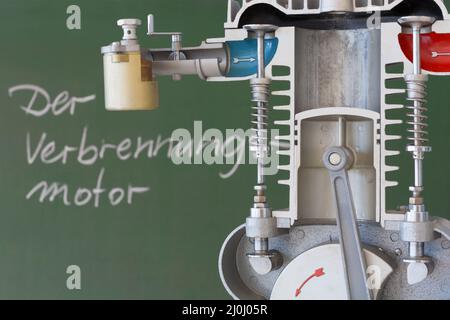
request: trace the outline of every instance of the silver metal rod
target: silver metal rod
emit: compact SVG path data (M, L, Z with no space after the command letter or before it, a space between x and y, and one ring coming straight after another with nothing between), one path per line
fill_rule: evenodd
M420 74L421 72L421 63L420 40L420 36L421 28L418 26L413 26L413 58L414 70L414 74Z
M420 257L424 256L424 243L422 242L409 242L409 256L412 257Z
M423 185L423 161L419 159L414 159L414 186L417 187L422 187Z
M421 47L420 40L421 28L418 26L413 26L412 30L413 32L412 36L413 38L413 71L415 75L419 75L422 73L421 66ZM414 114L415 118L414 131L415 131L414 136L414 146L421 146L421 135L420 133L422 129L419 123L421 123L420 115L422 106L422 101L414 101ZM414 187L423 187L423 175L422 156L415 156L414 163ZM417 193L416 196L420 195L420 192Z
M414 113L408 113L408 117L413 118L408 123L412 125L412 129L408 130L414 135L408 139L414 142L407 146L409 151L412 152L414 164L414 186L410 188L412 195L409 200L409 209L406 215L406 220L410 223L417 223L427 221L428 217L422 195L423 189L423 165L424 153L431 149L424 144L428 141L425 136L427 133L424 113L426 110L426 84L427 78L422 76L421 55L421 32L434 23L435 19L431 17L421 16L400 17L399 22L402 27L407 28L408 32L411 30L413 42L413 57L412 61L413 67L413 73L406 76L407 90L408 100L413 101L413 105L407 106ZM418 262L423 263L426 259L424 242L413 241L419 237L410 237L408 240L408 258L404 260L409 263L408 270L408 284L418 283L416 280L409 280L415 278L414 264L410 262Z
M256 40L256 56L257 68L256 77L250 80L252 95L252 100L255 104L253 110L257 111L252 113L253 132L251 146L251 151L255 152L257 163L257 185L254 186L256 193L251 211L251 218L247 219L247 232L249 225L249 221L258 221L258 219L272 220L272 212L268 204L266 196L265 173L265 163L269 151L268 134L268 114L267 110L270 93L270 79L266 79L265 64L265 40L266 32L276 31L276 27L269 25L260 25L256 24L243 26ZM254 252L247 254L250 264L257 273L263 275L267 274L274 270L278 269L282 264L282 256L275 250L270 250L265 224L261 224L250 236L254 241L253 246ZM276 228L274 225L269 228L275 232ZM250 62L254 62L255 58L251 58Z
M265 78L265 64L264 60L265 52L264 44L265 32L261 31L257 31L259 32L256 32L257 40L257 45L258 65L258 70L257 74L258 78Z
M342 147L345 147L346 145L346 121L344 117L343 116L339 116L338 119L338 126L339 130L338 141L338 145Z
M263 148L266 148L265 143L266 145L266 137L261 136L261 135L265 135L264 130L265 130L264 125L265 120L264 118L265 103L261 102L258 102L258 113L257 111L258 117L258 134L257 132L258 138L256 139L259 139L258 144L259 146L263 146ZM257 183L262 186L265 182L264 165L264 158L262 157L258 157L257 160Z
M264 44L265 38L265 31L256 31L257 43L257 62L258 66L257 77L260 78L265 78L265 64L264 60L265 52ZM266 148L265 144L266 142L266 137L261 135L266 135L265 131L266 129L264 124L265 120L264 118L265 114L266 104L263 102L257 102L258 110L257 114L258 116L258 123L257 127L258 131L257 133L259 141L258 140L258 145ZM261 185L265 183L264 166L264 161L263 157L257 157L257 182Z
M269 246L268 239L266 238L255 238L254 241L254 246L255 252L266 252L269 250Z

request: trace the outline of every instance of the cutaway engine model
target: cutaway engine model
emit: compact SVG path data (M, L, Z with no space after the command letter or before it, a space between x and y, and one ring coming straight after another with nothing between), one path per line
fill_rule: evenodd
M138 42L136 30L141 23L139 19L124 19L117 21L124 31L122 40L102 48L104 64L106 109L114 110L153 109L159 107L157 76L170 76L180 81L183 75L196 75L207 81L250 81L254 133L249 147L257 161L257 175L254 198L246 223L233 231L225 241L220 253L219 268L222 281L229 294L236 299L450 299L450 221L428 215L424 190L422 165L431 149L427 134L427 83L429 75L450 75L450 24L448 12L441 0L229 0L224 38L207 40L198 47L183 47L181 32L155 32L152 14L148 16L148 36L170 36L172 46L167 49L143 49ZM267 193L265 161L269 154L272 138L290 146L277 151L283 160L279 170L289 177L278 182L288 187L289 199L286 209L272 211ZM402 152L410 152L413 165L409 199L399 199L399 209L388 208L386 198L389 188L399 187L397 181L388 181L388 174L400 168L388 164ZM390 150L389 142L402 138L387 133L403 121L388 116L391 109L405 109L408 117L407 150ZM269 111L283 115L284 120L274 122L284 133L274 138L269 135ZM272 95L287 97L284 105L268 106ZM289 82L289 88L271 92L271 82ZM391 79L402 79L406 89L387 87ZM389 97L406 95L404 105L390 103ZM285 70L280 75L274 70Z

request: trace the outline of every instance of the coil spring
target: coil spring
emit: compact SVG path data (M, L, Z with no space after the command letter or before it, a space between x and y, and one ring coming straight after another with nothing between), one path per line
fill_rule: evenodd
M268 152L268 109L267 105L270 93L270 80L257 78L251 81L251 85L252 101L256 103L256 105L252 107L252 134L249 140L251 150L255 152L257 158L263 158Z
M422 75L415 75L406 79L407 91L407 100L413 103L405 107L413 112L407 112L408 119L407 124L411 126L407 131L413 135L407 138L407 139L417 146L420 146L429 141L427 137L428 133L427 129L428 125L425 121L429 118L424 114L428 109L426 105L427 86L426 84L427 78Z
M267 115L268 110L266 106L255 106L251 108L257 111L252 113L252 119L251 123L253 124L252 130L252 134L250 138L250 145L252 148L252 150L256 152L257 157L263 157L263 152L267 151L268 139L268 113Z

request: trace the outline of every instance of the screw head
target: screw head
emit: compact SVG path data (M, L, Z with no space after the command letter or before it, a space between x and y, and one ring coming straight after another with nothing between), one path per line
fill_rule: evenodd
M332 165L336 166L340 164L342 160L341 156L337 153L331 153L329 156L329 161Z
M450 249L450 241L446 239L443 239L441 243L442 250L443 249L445 250Z
M120 26L127 26L125 25L132 26L140 26L142 23L140 19L130 18L128 19L121 19L117 21L117 25Z
M400 238L399 233L393 232L392 234L391 232L390 239L393 242L397 242Z
M354 159L351 153L347 148L343 147L329 147L325 152L322 157L322 161L326 169L335 172L350 168L353 164Z

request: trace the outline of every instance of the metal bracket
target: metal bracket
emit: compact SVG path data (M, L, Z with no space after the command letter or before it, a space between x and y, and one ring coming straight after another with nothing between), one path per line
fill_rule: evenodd
M430 227L433 231L438 233L442 236L449 240L450 240L450 221L444 218L438 217L430 217ZM385 229L391 231L401 231L403 222L405 221L399 220L387 220Z

